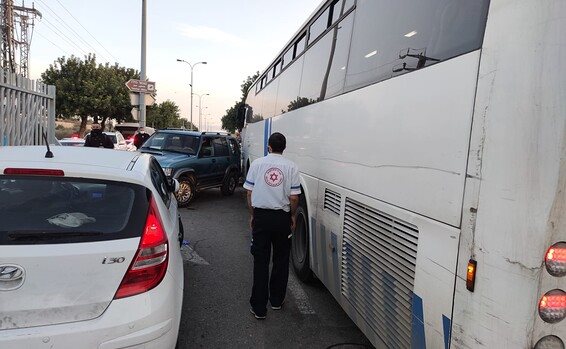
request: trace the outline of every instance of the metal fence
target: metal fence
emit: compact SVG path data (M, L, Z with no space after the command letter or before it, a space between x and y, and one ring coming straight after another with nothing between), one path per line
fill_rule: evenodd
M0 69L0 146L35 145L45 144L42 134L45 133L50 144L56 142L55 135L55 86L47 85L4 70Z

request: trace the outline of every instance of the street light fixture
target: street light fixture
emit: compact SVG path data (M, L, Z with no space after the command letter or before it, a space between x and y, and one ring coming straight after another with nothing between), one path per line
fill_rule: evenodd
M181 59L177 59L178 62L182 62L187 64L190 66L191 78L190 84L191 90L191 96L190 114L191 130L193 130L193 117L192 119L193 111L193 70L196 65L201 64L205 64L206 66L207 62L205 61L197 62L193 64L185 60ZM200 129L200 124L199 127Z

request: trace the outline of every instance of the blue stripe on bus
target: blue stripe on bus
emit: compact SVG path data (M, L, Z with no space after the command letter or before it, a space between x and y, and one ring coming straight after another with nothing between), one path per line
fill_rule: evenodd
M445 349L447 349L449 348L451 333L451 322L450 318L449 318L444 315L443 316L443 327L444 337Z
M317 231L317 222L315 218L311 218L310 231L311 238L312 242L312 262L314 269L315 272L318 272L318 259L317 261L318 256L317 237L316 233Z
M426 347L425 335L424 322L424 317L423 302L421 298L417 295L413 293L412 298L412 348L419 349L425 349Z
M270 135L269 132L270 132L269 127L269 120L271 119L266 119L264 122L264 156L268 155L268 140Z
M332 258L332 266L334 278L333 290L334 295L337 296L340 294L340 277L338 269L338 241L337 236L335 233L331 232L331 241L333 249Z

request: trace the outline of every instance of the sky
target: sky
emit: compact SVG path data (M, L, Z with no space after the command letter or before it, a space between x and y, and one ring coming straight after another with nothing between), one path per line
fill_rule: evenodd
M266 68L291 37L315 10L322 0L210 0L202 1L180 0L147 0L147 77L156 83L158 103L170 99L180 106L182 117L189 119L190 101L190 65L177 62L178 57L192 63L206 61L207 65L196 65L193 71L195 94L211 94L202 98L203 129L205 116L209 118L209 130L220 130L220 119L225 113L241 96L240 85L246 77ZM90 52L96 52L98 62L117 62L123 66L140 69L141 65L140 45L141 41L141 0L35 0L34 5L42 14L42 18L36 22L30 52L30 77L37 80L56 58L73 54L81 57ZM193 122L198 125L199 97L194 95ZM23 0L14 0L15 5L21 5ZM29 0L24 5L32 5Z

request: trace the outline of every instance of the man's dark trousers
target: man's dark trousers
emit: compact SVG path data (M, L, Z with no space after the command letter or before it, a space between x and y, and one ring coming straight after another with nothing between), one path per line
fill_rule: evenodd
M253 287L250 302L252 308L257 315L262 316L266 314L266 307L269 298L272 306L280 306L285 298L289 272L289 256L291 244L290 236L291 232L290 226L291 222L291 214L282 210L271 210L254 208L253 229L252 233L253 237L251 252L254 257ZM269 278L269 267L272 245L273 247L273 264L271 274L271 278Z

